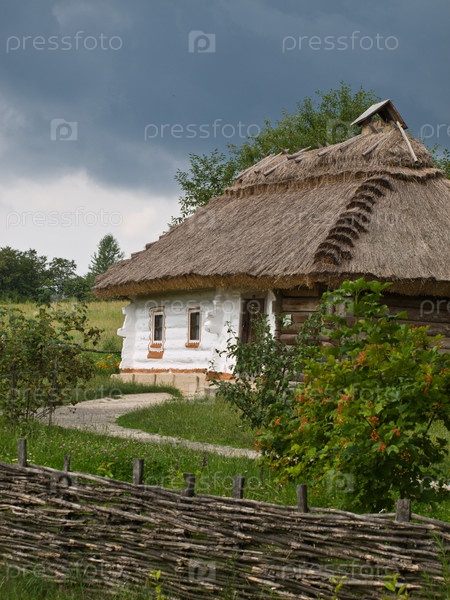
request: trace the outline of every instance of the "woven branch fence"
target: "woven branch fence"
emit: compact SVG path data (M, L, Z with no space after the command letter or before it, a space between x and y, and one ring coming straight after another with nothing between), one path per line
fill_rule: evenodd
M242 499L244 478L236 477L232 498L195 494L195 476L185 473L186 489L178 491L143 485L143 461L135 458L131 483L70 471L70 459L66 457L64 471L26 464L26 440L20 440L18 465L0 462L0 554L8 571L36 573L53 581L62 582L81 575L87 588L100 588L103 594L113 594L122 586L151 587L152 573L159 571L165 597L186 600L204 598L262 599L267 598L331 600L336 583L332 579L346 577L338 599L380 599L385 592L383 579L398 572L398 584L407 583L412 598L439 598L438 590L443 586L443 569L439 557L441 544L446 551L450 550L450 524L411 514L409 501L399 501L396 514L359 515L338 510L307 508L306 486L298 486L299 502L297 507L286 507Z

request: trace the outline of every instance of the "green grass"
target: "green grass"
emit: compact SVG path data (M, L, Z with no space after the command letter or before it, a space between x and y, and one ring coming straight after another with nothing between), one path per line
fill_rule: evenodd
M176 399L123 415L116 421L119 425L130 428L139 429L149 433L179 437L194 441L198 441L241 448L254 448L255 434L245 427L237 411L233 410L227 402L220 398L211 398L205 397L192 400L180 400Z
M184 488L183 472L196 473L196 492L226 496L231 496L233 476L242 475L247 478L245 498L292 505L296 503L296 485L281 486L276 483L271 473L266 469L262 469L255 460L245 457L223 457L213 453L206 453L168 444L151 444L139 440L122 438L34 423L13 429L4 424L0 430L0 460L11 463L17 461L17 441L19 437L28 437L28 459L30 463L62 469L65 454L71 454L71 470L107 476L126 481L132 481L132 458L143 458L145 462L144 483L148 485L160 485L167 488L180 489Z
M100 301L87 303L89 324L103 330L97 348L109 352L117 352L121 351L123 339L116 334L118 328L122 327L124 320L124 316L122 313L122 307L126 305L127 301ZM21 303L17 304L7 303L0 303L0 305L21 310L26 316L31 316L37 311L37 305L33 303ZM54 305L57 306L71 308L74 302L61 302Z
M166 393L171 394L175 398L182 399L182 394L178 389L167 385L153 385L128 382L124 382L119 379L112 379L108 374L97 374L87 382L86 387L74 390L72 396L72 402L79 402L98 398L109 397L118 397L129 394L154 393Z
M26 571L0 564L0 600L100 600L106 597L103 590L89 590L83 583L82 579L72 581L61 584L45 579L38 563L34 568ZM129 588L125 588L113 595L106 596L114 600L147 600L158 597L153 594L153 587L150 582L149 585L139 591Z

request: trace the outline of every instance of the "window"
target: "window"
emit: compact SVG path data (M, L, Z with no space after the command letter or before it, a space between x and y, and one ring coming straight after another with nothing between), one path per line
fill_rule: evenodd
M149 323L150 333L150 340L147 358L162 358L164 353L165 329L165 318L164 309L157 308L150 310L150 319Z
M199 309L190 309L188 312L188 342L186 343L186 347L196 348L200 345L201 325L201 314Z
M153 324L153 336L152 341L155 342L163 342L163 328L164 318L162 313L158 313L154 315Z

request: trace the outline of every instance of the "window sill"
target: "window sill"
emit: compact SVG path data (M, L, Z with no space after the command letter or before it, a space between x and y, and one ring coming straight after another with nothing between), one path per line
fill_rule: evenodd
M186 348L198 348L200 344L199 340L198 342L187 342L185 345Z
M163 348L158 350L149 350L147 357L149 359L159 359L163 358L164 352Z

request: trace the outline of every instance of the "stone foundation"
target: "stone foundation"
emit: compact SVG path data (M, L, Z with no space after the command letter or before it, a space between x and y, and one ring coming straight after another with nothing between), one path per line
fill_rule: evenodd
M207 381L205 373L191 372L149 372L128 372L112 375L113 378L126 382L138 383L150 385L166 385L176 387L184 396L207 395L214 394L214 386L211 386L209 381Z

